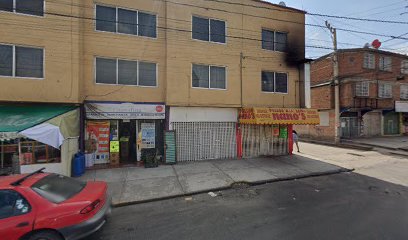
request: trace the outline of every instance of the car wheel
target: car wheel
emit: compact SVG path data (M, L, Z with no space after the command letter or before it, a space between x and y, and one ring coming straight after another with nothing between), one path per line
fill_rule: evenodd
M27 239L30 240L63 240L63 239L57 232L51 231L41 231L33 234Z

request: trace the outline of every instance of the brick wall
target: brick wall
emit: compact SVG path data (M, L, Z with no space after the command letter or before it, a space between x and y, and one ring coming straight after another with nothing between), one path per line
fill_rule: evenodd
M318 140L329 141L334 142L335 128L335 115L334 110L330 110L329 113L329 126L324 126L302 125L296 125L295 124L294 129L298 132L300 140L302 138Z
M330 85L325 85L327 86L316 87L311 89L312 98L311 103L312 101L311 107L315 109L330 109L334 107L334 88Z

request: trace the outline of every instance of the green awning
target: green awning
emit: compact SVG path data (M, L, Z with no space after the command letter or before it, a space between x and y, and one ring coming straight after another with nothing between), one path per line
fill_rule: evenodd
M43 105L39 106L37 105L33 106L23 105L25 106L15 105L0 105L0 132L6 133L19 132L45 122L60 115L68 112L76 108L78 108L74 106L67 106Z

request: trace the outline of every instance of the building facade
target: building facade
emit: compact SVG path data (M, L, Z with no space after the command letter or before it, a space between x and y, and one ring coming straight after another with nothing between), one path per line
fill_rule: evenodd
M408 134L407 111L408 97L407 93L408 87L408 56L369 48L347 49L338 51L340 95L340 136L346 138L386 136ZM314 61L311 65L311 90L312 108L319 109L321 123L317 126L306 126L297 128L303 135L319 139L334 140L335 125L333 71L333 64L332 55L326 55Z
M243 108L299 109L303 102L305 73L303 64L305 53L305 13L299 10L258 0L232 0L224 1L182 0L178 2L130 0L73 1L69 2L40 0L29 2L16 0L0 3L0 83L0 100L2 105L13 106L17 103L25 105L35 105L50 104L79 107L81 111L79 122L80 148L92 154L93 164L133 164L150 151L162 157L165 148L163 130L176 130L178 161L184 161L239 157L243 135L239 122L239 111ZM285 143L277 143L284 154L290 150L287 143L291 134L286 134ZM253 126L253 130L244 130L258 136L252 141L259 142L259 127ZM252 155L260 155L260 145L255 145ZM273 133L272 128L266 131L272 137ZM290 123L281 122L282 128Z

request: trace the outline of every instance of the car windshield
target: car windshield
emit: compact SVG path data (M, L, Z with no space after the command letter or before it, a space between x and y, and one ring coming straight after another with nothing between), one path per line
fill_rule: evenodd
M86 183L78 181L74 179L60 175L55 174L51 174L43 178L37 182L32 186L32 189L41 196L50 201L56 203L60 203L71 198L78 193L85 187Z

